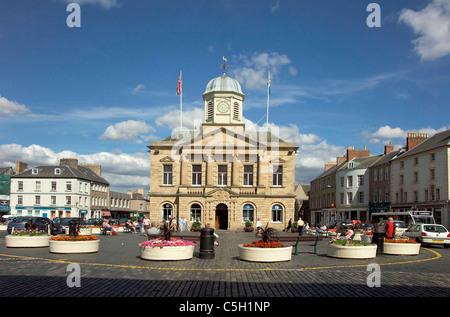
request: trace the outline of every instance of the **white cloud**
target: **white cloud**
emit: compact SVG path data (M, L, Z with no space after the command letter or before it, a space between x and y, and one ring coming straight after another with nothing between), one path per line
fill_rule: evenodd
M273 13L279 9L280 7L280 1L278 1L280 0L276 1L275 5L271 7L271 12Z
M408 9L403 9L400 14L399 21L409 25L413 30L415 34L419 35L418 39L413 40L414 49L420 56L422 60L431 60L450 54L450 0L434 0L421 11L415 11Z
M203 122L204 116L204 112L203 108L196 107L188 110L183 110L183 127L185 128L198 130ZM157 126L165 126L172 130L180 128L180 110L173 110L168 112L164 116L158 117L155 121Z
M140 91L145 88L145 85L141 84L139 84L134 88L133 88L132 92L133 94L137 94Z
M282 67L291 64L291 61L286 54L280 54L276 52L270 53L255 53L251 56L241 55L237 58L243 62L243 66L234 68L231 72L232 76L248 89L267 89L268 72L270 70L271 74L271 78L276 77ZM294 76L297 72L292 65L289 68L289 73Z
M0 95L0 116L15 116L24 114L30 111L30 109L26 107L26 106L15 101L11 101Z
M374 132L363 131L362 134L364 137L368 138L371 144L381 143L386 144L392 141L392 139L401 139L406 140L407 134L410 133L427 133L430 137L437 133L450 129L450 126L445 126L439 129L430 128L430 127L425 128L404 130L399 127L393 128L387 125L379 128Z
M17 161L21 161L27 163L29 168L44 165L59 165L60 158L77 158L80 164L100 164L102 167L102 175L110 184L112 190L124 192L129 189L134 189L140 187L149 188L149 182L150 173L149 162L149 155L145 153L138 153L132 154L103 152L84 155L69 151L55 152L48 148L34 144L26 147L16 144L4 144L0 146L0 166L10 166L14 168Z
M100 139L112 141L128 141L139 144L155 137L147 134L156 131L154 128L146 124L145 121L127 120L129 121L123 121L111 126L107 127Z
M115 7L119 7L120 5L118 1L119 0L63 0L64 2L69 3L77 3L81 5L89 4L98 5L102 6L103 8L108 9Z

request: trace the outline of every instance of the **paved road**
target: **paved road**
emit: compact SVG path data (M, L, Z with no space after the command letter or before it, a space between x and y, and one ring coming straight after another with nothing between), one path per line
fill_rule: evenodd
M293 255L292 261L280 263L256 263L241 261L238 257L237 245L255 240L254 233L218 231L220 244L216 249L215 258L206 260L198 257L198 245L193 260L164 262L140 260L138 243L145 240L144 236L138 233L120 233L116 236L101 236L100 252L92 254L51 254L47 248L26 249L6 248L4 238L7 232L0 232L0 297L154 297L164 299L175 297L188 298L192 301L226 297L267 299L307 297L423 297L450 297L450 251L439 246L422 248L419 256L396 256L380 255L370 260L351 260L330 258L325 255L325 240L320 243L315 255L311 246L302 246L298 255ZM68 287L67 282L68 276L73 272L66 269L70 263L78 263L81 270L81 287ZM369 287L367 283L371 271L367 271L367 265L377 263L381 270L380 287Z

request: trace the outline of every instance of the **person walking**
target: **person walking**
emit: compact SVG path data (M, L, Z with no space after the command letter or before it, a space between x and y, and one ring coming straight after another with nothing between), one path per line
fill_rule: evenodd
M143 222L144 231L144 235L146 234L148 229L149 229L151 222L150 224L150 219L146 216L145 215Z
M394 224L393 219L394 218L390 217L389 216L388 221L385 226L385 231L387 239L388 238L394 238L395 236L395 228Z
M291 229L292 223L292 218L290 218L288 224L288 225L283 231L283 232L287 232Z
M300 217L297 222L297 225L299 236L302 236L303 232L304 222Z

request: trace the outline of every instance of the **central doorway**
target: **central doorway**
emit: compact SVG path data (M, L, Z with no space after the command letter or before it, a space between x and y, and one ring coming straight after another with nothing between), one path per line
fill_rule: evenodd
M216 215L215 228L218 229L228 229L228 208L225 204L221 203L222 204L217 205L216 210Z

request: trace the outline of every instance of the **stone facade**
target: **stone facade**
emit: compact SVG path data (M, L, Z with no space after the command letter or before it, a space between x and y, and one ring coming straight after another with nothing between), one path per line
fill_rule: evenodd
M150 164L150 220L155 221L172 218L178 219L183 217L191 223L197 219L204 225L209 224L212 228L219 229L238 230L243 228L246 221L250 219L255 225L258 218L264 224L281 230L286 227L290 218L294 218L295 208L295 153L298 148L292 143L285 142L277 137L276 131L246 130L242 118L242 103L244 96L238 83L224 74L210 82L203 96L205 101L205 113L209 113L199 131L178 130L163 141L153 142L148 146L151 155ZM232 104L226 105L227 100Z

